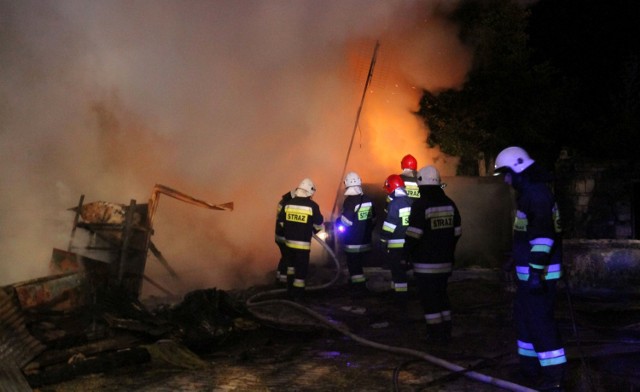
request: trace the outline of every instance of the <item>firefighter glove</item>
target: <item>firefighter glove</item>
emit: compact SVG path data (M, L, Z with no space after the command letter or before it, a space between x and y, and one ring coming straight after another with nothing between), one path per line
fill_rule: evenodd
M541 294L545 292L547 288L546 283L542 276L544 270L531 268L530 269L528 281L528 285L530 293L535 294Z

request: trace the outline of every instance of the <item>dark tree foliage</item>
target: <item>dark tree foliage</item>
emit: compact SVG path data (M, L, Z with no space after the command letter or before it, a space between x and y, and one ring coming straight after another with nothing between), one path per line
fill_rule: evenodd
M564 129L559 136L559 141L591 158L634 159L637 154L636 150L640 140L640 38L640 3L636 0L542 0L534 4L529 25L530 45L534 51L534 59L550 61L560 72L561 77L572 87L567 92L569 98L563 105L564 115L560 120Z
M615 49L609 46L620 44L622 32L631 33L633 24L621 20L623 11L613 11L609 3L625 6L628 12L639 7L632 1L542 0L527 9L514 0L466 0L451 17L460 25L460 39L475 51L474 62L462 88L442 91L424 91L419 112L430 129L428 145L437 145L446 153L461 157L460 174L477 174L477 158L481 153L491 159L503 148L509 145L522 145L537 159L551 165L564 147L588 156L611 156L630 149L625 143L638 144L639 82L637 47L639 35L627 36L627 48ZM587 27L610 18L622 25L610 31L606 26ZM599 50L589 45L603 46L601 54L609 60L595 56ZM590 63L589 57L597 57Z

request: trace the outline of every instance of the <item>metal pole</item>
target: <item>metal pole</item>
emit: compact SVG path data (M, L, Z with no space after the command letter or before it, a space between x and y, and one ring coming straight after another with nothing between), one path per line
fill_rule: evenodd
M372 57L366 82L364 88L360 103L357 113L356 118L346 158L344 164L339 184L337 189L335 201L331 211L332 215L336 210L342 184L342 179L344 178L349 158L351 152L354 139L355 133L358 127L360 115L362 110L367 91L371 81L377 57L377 52L380 45L379 41L376 41L374 51Z

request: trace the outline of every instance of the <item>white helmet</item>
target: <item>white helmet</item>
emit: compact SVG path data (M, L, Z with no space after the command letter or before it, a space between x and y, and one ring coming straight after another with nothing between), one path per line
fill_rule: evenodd
M430 165L420 169L418 172L417 181L418 185L441 185L441 181L439 172L434 166Z
M314 184L311 179L307 178L304 178L298 186L295 192L296 196L309 197L313 195L315 193L316 189Z
M348 172L345 177L344 182L345 187L360 186L361 186L362 182L361 179L357 173L353 172Z
M530 166L534 162L525 150L519 147L512 146L501 151L496 158L495 163L495 171L498 172L509 169L515 173L520 173Z

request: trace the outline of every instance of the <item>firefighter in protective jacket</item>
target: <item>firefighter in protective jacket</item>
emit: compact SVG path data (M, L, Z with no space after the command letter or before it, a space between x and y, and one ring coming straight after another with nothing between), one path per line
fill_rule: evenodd
M516 265L517 284L516 297L514 303L514 319L516 326L518 352L522 371L526 377L538 378L540 390L551 391L561 391L562 387L566 358L554 315L554 309L556 298L556 283L561 276L561 231L559 213L554 196L548 185L551 181L551 175L531 158L525 150L519 147L508 147L500 152L496 158L495 169L497 174L504 173L505 181L517 191L517 208L513 229L512 256Z
M407 230L405 247L411 258L416 283L426 322L427 334L427 340L436 343L446 343L451 337L451 309L447 289L448 279L452 273L456 246L461 234L461 217L456 205L443 191L439 173L434 166L426 166L418 171L418 181L421 197L413 202Z
M399 305L406 305L408 289L407 276L406 269L403 263L406 262L404 249L405 235L409 222L412 200L408 195L404 187L404 182L399 175L393 174L386 179L383 187L387 194L391 196L385 211L385 217L380 234L380 240L384 244L387 262L391 271L392 281L392 289Z
M278 216L284 205L287 201L291 200L294 196L295 188L287 193L283 194L277 206L276 220L275 225L275 240L280 252L280 257L276 271L276 282L280 284L286 284L287 280L286 249L285 239L282 225L278 221Z
M304 178L294 192L294 197L284 203L278 215L278 224L282 225L287 251L287 289L291 298L297 301L303 299L305 288L305 283L308 271L312 235L323 231L323 217L318 206L311 198L317 189L310 179Z
M346 197L343 203L338 226L344 228L342 233L340 234L344 251L346 255L348 269L350 276L350 286L354 294L358 295L366 293L366 280L363 267L365 255L369 254L372 249L372 233L376 217L376 212L372 199L363 193L361 179L356 172L348 172L344 180Z

